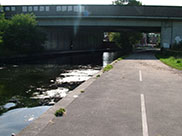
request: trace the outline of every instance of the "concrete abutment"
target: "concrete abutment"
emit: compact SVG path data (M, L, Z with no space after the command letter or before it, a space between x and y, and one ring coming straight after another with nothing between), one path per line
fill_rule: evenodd
M169 47L171 46L175 43L180 43L178 42L182 41L182 23L177 21L164 21L166 22L162 22L161 25L161 47L167 48L171 48Z

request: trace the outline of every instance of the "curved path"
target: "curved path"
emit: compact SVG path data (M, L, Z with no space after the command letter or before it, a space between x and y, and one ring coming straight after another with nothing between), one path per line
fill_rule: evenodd
M67 114L60 118L55 118L36 136L181 136L182 134L182 73L167 66L156 59L152 53L136 53L121 61L115 64L112 70L103 74L88 87L83 94L82 94L70 104L66 108Z

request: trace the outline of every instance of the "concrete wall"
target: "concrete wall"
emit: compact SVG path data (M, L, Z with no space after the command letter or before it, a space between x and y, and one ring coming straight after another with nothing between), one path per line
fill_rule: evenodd
M114 18L93 18L89 17L85 18L79 18L81 17L76 18L72 17L74 18L67 17L63 18L62 17L52 18L47 17L45 18L37 18L38 24L40 26L57 26L68 27L78 25L82 27L84 26L85 27L123 27L121 26L126 27L161 27L161 20L157 20L143 19L132 19Z
M48 39L44 46L48 50L70 50L71 48L71 44L73 45L72 48L72 50L85 50L96 49L100 48L102 43L103 37L103 33L102 31L90 30L84 29L80 30L79 27L75 28L73 27L69 28L57 27L43 27L44 31L47 33L47 37Z
M182 41L182 22L176 21L164 21L166 22L162 22L161 31L161 46L165 48L170 48L170 46L176 42L177 44L180 41Z
M164 21L166 22L162 22L161 25L161 47L168 48L169 48L171 43L172 43L172 22L170 22Z
M182 40L182 22L175 21L174 23L173 21L172 28L172 43L179 42L179 40ZM176 39L176 40L175 41L175 39Z

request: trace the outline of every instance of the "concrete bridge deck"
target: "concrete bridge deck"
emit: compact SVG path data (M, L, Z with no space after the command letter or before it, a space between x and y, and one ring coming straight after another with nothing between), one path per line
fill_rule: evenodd
M95 136L181 136L182 132L181 127L182 129L182 91L181 93L182 85L182 73L167 66L162 63L154 57L154 54L150 53L136 53L138 54L133 54L127 58L114 64L114 68L112 70L101 75L101 77L92 79L86 82L88 88L80 87L74 92L71 93L45 114L26 129L19 134L21 136ZM65 116L57 118L53 115L55 110L62 107L64 107L67 111ZM85 93L78 95L81 89L85 90ZM76 99L72 97L79 95Z
M128 18L132 19L136 18L155 19L182 19L182 7L178 6L132 6L122 5L124 6L118 5L8 5L4 6L3 7L7 17L17 14L24 13L34 13L37 17L38 18L58 18L75 17L90 18L88 17L97 18Z
M170 48L173 44L182 40L182 7L168 6L129 6L107 5L11 5L2 7L5 12L5 17L9 18L14 15L22 13L24 14L31 13L35 14L38 24L47 34L48 39L44 46L47 50L68 50L71 43L74 43L74 48L77 50L96 49L100 48L100 46L103 40L104 32L136 31L143 32L154 32L161 33L161 47Z

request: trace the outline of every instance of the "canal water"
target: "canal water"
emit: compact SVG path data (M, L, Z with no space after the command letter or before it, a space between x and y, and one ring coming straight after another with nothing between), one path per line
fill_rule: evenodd
M13 64L1 64L0 67L0 136L11 136L12 133L17 133L42 114L57 102L66 96L67 92L71 91L79 85L90 78L96 73L103 67L110 63L114 60L122 55L121 52L103 52L98 53L92 52L94 53L87 53L67 55L63 55L55 58L36 60L31 61L22 63L18 62Z

